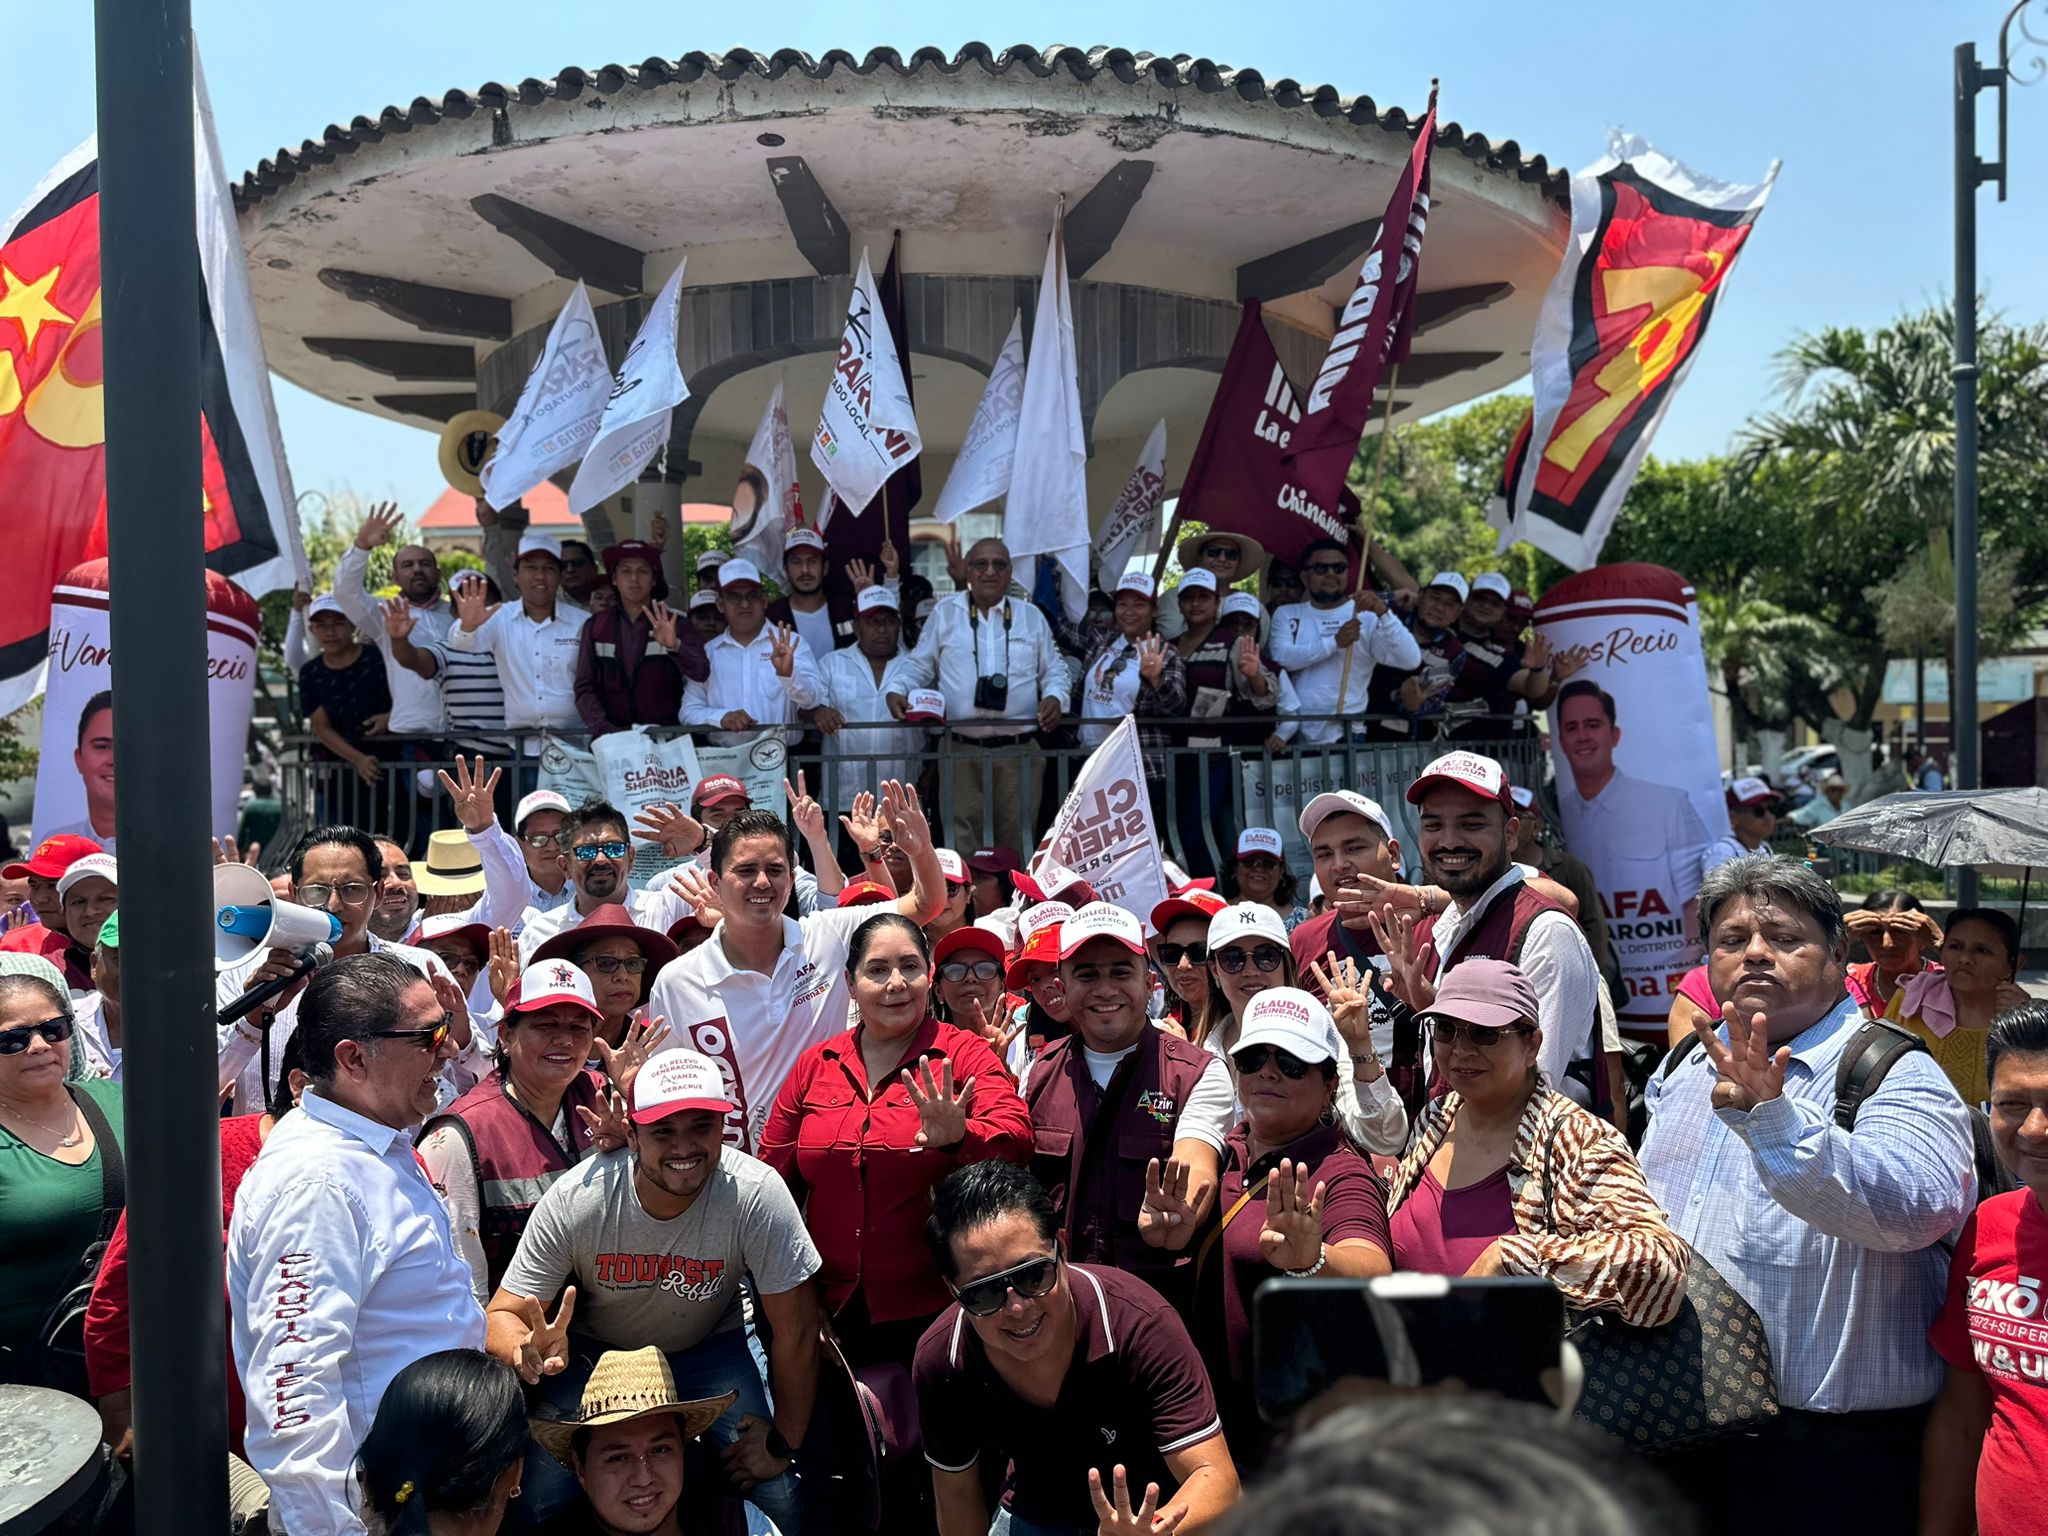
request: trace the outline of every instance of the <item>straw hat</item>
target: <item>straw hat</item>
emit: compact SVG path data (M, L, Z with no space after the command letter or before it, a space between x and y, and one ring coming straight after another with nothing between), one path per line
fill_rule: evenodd
M467 832L460 828L431 832L425 860L415 871L415 887L422 896L464 895L482 894L486 884L481 858Z
M479 474L496 446L497 436L506 419L490 411L471 410L458 413L443 428L438 448L439 465L446 481L451 487L473 498L484 495Z
M736 1391L713 1398L688 1401L680 1399L667 1358L657 1346L628 1351L614 1350L601 1354L583 1391L577 1417L563 1420L529 1419L533 1439L565 1466L569 1465L573 1438L578 1430L620 1424L663 1413L672 1413L680 1419L685 1440L703 1434L737 1399Z

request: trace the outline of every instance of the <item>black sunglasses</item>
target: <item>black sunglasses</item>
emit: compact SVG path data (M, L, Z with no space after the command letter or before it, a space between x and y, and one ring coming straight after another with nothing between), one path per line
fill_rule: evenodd
M73 1032L73 1020L67 1017L58 1016L43 1021L0 1030L0 1056L20 1054L28 1050L33 1035L40 1034L44 1041L54 1046L68 1042Z
M1233 543L1212 543L1204 545L1201 551L1201 557L1207 559L1238 559L1241 555L1241 548Z
M1181 964L1183 960L1192 965L1205 964L1209 957L1207 941L1196 941L1186 944L1179 944L1162 941L1158 946L1158 957L1163 967L1172 968Z
M1297 1081L1307 1076L1316 1064L1304 1061L1282 1048L1266 1044L1255 1044L1232 1054L1232 1060L1240 1076L1253 1076L1262 1070L1270 1056L1282 1075L1290 1081Z
M940 979L955 983L971 979L979 981L991 980L1003 974L1004 968L1002 962L989 958L972 962L948 961L938 967L937 974Z
M1027 1300L1036 1300L1048 1294L1056 1282L1060 1260L1057 1250L1052 1254L1039 1256L1006 1270L951 1288L963 1311L973 1317L990 1317L1005 1307L1011 1290Z
M1304 572L1314 574L1345 574L1349 568L1347 564L1336 562L1315 562L1307 565L1303 568Z
M1433 1018L1428 1021L1431 1037L1438 1045L1450 1045L1461 1033L1472 1046L1483 1052L1494 1050L1511 1034L1527 1034L1533 1031L1527 1024L1504 1027L1481 1026L1443 1018Z
M1261 944L1248 952L1240 948L1230 947L1216 951L1211 957L1226 974L1237 975L1244 971L1248 962L1262 973L1272 973L1280 970L1289 952L1270 944Z

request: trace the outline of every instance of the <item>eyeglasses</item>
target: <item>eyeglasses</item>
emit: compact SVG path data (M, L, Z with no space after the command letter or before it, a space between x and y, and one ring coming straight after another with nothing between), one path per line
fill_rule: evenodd
M595 958L589 961L586 968L608 976L622 973L637 976L644 972L648 963L644 956L636 955L629 957L612 956Z
M338 896L344 906L355 907L367 902L375 889L371 884L360 881L350 881L339 884L314 883L297 886L297 894L304 904L313 907L326 907L332 898Z
M1226 948L1215 951L1211 957L1226 974L1236 975L1245 971L1248 962L1262 973L1272 973L1279 970L1288 956L1287 951L1270 944L1261 944L1248 952L1240 948Z
M430 1051L436 1050L449 1035L452 1027L453 1013L443 1012L436 1024L423 1028L400 1030L367 1031L365 1038L408 1040L418 1042Z
M940 979L949 982L959 982L968 980L983 981L992 980L1004 973L1003 963L993 959L983 959L974 962L951 961L940 964L937 973Z
M1303 567L1303 571L1308 574L1345 574L1349 568L1344 562L1317 561Z
M40 1034L44 1041L54 1046L67 1042L73 1033L74 1023L69 1017L58 1016L43 1021L0 1030L0 1056L20 1054L28 1050L33 1035Z
M1241 552L1237 545L1226 543L1213 543L1204 545L1200 556L1205 559L1229 559L1234 560L1240 558Z
M537 850L552 847L561 847L567 843L567 834L559 833L532 833L523 835L522 840L526 846Z
M1056 1252L1049 1255L1041 1255L1014 1267L960 1286L951 1287L964 1312L973 1317L991 1317L1004 1307L1012 1290L1025 1299L1035 1300L1047 1295L1056 1283L1060 1259Z
M1254 1076L1261 1071L1270 1056L1284 1078L1296 1082L1306 1077L1316 1064L1304 1061L1282 1048L1265 1044L1256 1044L1233 1054L1232 1060L1240 1076Z
M968 568L973 571L991 573L1010 569L1011 561L1006 558L983 558L969 561Z
M1159 961L1166 968L1178 967L1184 960L1191 965L1202 966L1209 958L1207 941L1196 941L1186 944L1178 944L1161 941L1157 948Z
M601 857L615 861L624 860L630 851L630 844L622 839L575 846L570 852L578 862L589 863Z
M1484 1026L1440 1018L1432 1018L1429 1022L1430 1035L1438 1045L1448 1045L1461 1036L1478 1051L1487 1052L1497 1049L1509 1035L1533 1033L1532 1028L1524 1024L1505 1027Z

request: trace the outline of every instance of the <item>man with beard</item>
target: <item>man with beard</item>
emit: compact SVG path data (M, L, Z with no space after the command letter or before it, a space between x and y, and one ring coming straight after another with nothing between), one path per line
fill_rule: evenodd
M1305 549L1302 570L1308 601L1284 606L1273 615L1271 651L1274 661L1291 674L1301 714L1347 718L1303 721L1298 740L1311 746L1344 742L1352 731L1349 717L1366 713L1373 679L1380 667L1402 672L1421 666L1421 654L1414 637L1374 591L1350 592L1350 564L1345 546L1335 540L1318 540ZM1346 654L1352 659L1346 678Z
M417 888L409 855L401 845L387 838L379 838L378 847L384 862L384 874L369 921L369 930L379 938L391 943L401 943L416 925L419 902Z
M1483 957L1514 962L1528 975L1536 991L1541 1042L1538 1064L1551 1086L1586 1107L1607 1106L1610 1094L1599 1031L1598 995L1601 984L1591 951L1568 907L1535 889L1509 855L1518 829L1510 788L1500 764L1477 754L1456 751L1433 761L1408 789L1407 801L1418 809L1419 842L1426 873L1449 899L1416 922L1404 914L1372 917L1372 928L1389 960L1393 988L1417 1011L1428 1008L1443 972L1466 958ZM1435 894L1425 891L1423 899L1435 908Z
M567 607L587 612L591 611L593 590L600 584L603 576L589 544L582 539L568 538L560 542L561 599Z
M810 528L791 529L784 543L783 566L789 590L766 609L769 622L794 628L810 648L814 658L821 659L840 647L839 615L835 614L825 591L826 563L826 544L822 535Z
M374 637L383 653L391 700L389 732L434 737L445 728L444 702L439 684L394 657L384 604L367 592L366 580L372 552L390 542L402 520L395 502L374 505L334 571L333 598L361 634ZM435 554L421 545L400 546L393 557L392 577L411 623L406 636L412 646L423 648L445 639L455 621L454 610L441 593L441 574Z
M596 798L584 803L566 819L562 830L574 898L549 912L530 915L518 937L521 965L527 964L534 950L557 934L575 927L600 906L625 905L638 925L663 933L691 909L667 884L647 890L631 889L629 882L635 854L626 817L618 808Z
M655 1054L634 1078L626 1154L587 1158L555 1180L533 1209L507 1272L487 1309L488 1349L539 1387L543 1418L573 1417L599 1356L608 1349L655 1346L667 1357L679 1391L694 1399L737 1394L707 1432L724 1451L728 1477L788 1536L802 1532L798 1471L818 1385L820 1306L813 1278L822 1264L787 1185L769 1166L721 1142L725 1118L735 1107L714 1061L689 1049L673 1048ZM544 1521L576 1496L576 1483L556 1461L536 1451L528 1455L523 1494L531 1519ZM765 1325L772 1412L748 1344L742 1290L750 1290ZM542 1306L559 1294L564 1298L555 1319L546 1319Z

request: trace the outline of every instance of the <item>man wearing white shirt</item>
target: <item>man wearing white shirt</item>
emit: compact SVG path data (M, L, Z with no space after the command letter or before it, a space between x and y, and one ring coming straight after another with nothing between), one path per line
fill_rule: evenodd
M766 609L772 621L793 627L817 658L828 657L839 645L837 625L825 588L827 558L825 538L813 528L791 529L785 540L783 563L786 588L784 596Z
M667 881L647 890L634 890L629 883L635 854L625 814L606 802L591 800L570 814L563 825L573 898L546 913L529 914L518 936L522 967L541 944L565 930L573 928L603 905L624 905L638 925L662 933L691 912L690 905L675 894ZM698 844L704 839L701 826L682 817L695 831ZM671 857L684 857L692 850L676 846Z
M237 1192L227 1244L227 1283L234 1359L250 1409L244 1454L272 1491L272 1526L296 1536L353 1536L365 1528L357 1515L353 1463L387 1386L402 1367L440 1349L482 1349L486 1330L442 1203L415 1155L410 1132L435 1110L443 1065L454 1052L447 1007L435 987L395 956L365 954L335 962L317 973L304 994L302 1053L309 1084L298 1109L278 1126Z
M1375 592L1348 592L1350 567L1343 545L1325 540L1308 545L1301 570L1309 601L1283 606L1273 616L1270 650L1274 662L1291 674L1301 714L1352 717L1366 712L1370 681L1375 665L1405 671L1421 666L1421 652L1413 634L1393 615ZM1304 720L1298 738L1304 745L1325 745L1345 741L1352 728L1348 720ZM1345 676L1346 653L1352 654L1348 680Z
M909 689L937 688L944 696L949 730L957 742L970 748L1019 747L1032 740L1031 731L1018 732L1013 723L1034 719L1042 732L1058 729L1073 680L1045 616L1031 603L1010 597L1012 560L1002 541L984 538L967 551L968 588L938 602L914 649L902 659L901 690L888 696L891 712L900 720L907 711ZM1030 846L1023 836L1025 758L1016 754L979 762L971 751L956 757L954 779L954 841L961 846ZM985 799L993 829L983 834Z
M795 630L768 625L760 571L751 561L735 557L718 567L718 607L726 622L726 631L703 646L711 674L705 682L687 682L682 705L682 724L715 727L709 738L717 745L745 745L758 739L764 731L788 726L798 710L815 708L823 695L815 654Z
M846 722L888 721L891 717L888 695L905 691L901 684L900 620L897 597L885 587L869 586L856 599L855 646L828 652L822 658L823 699L813 719L823 738L824 804L835 813L848 812L857 793L887 779L912 782L916 777L915 757L922 745L922 731L901 725L849 729Z
M582 628L590 615L558 603L561 563L559 545L549 536L528 533L519 541L515 577L520 603L489 604L479 583L463 583L456 591L457 622L444 641L452 651L489 652L496 661L505 696L505 722L508 729L525 732L582 728L574 696L574 681ZM528 738L525 754L538 755L538 742Z
M373 636L384 656L392 704L388 729L394 734L437 735L445 728L444 700L438 683L394 659L385 606L367 592L366 579L371 552L389 542L401 518L393 502L372 508L334 571L333 597L362 635ZM441 577L435 554L421 545L406 545L396 550L391 573L411 622L407 635L412 646L423 647L444 639L454 623L454 611L441 593Z

